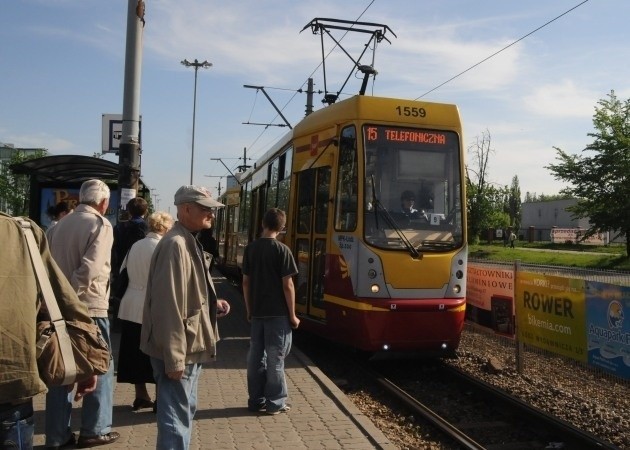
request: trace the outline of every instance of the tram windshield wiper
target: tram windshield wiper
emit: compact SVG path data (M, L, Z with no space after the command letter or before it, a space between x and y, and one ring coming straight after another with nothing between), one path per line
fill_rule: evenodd
M422 258L422 256L405 235L389 212L378 199L376 195L375 188L374 178L372 175L372 198L377 230L378 228L378 215L380 210L384 219L388 226L394 230L401 241L406 247L413 258Z

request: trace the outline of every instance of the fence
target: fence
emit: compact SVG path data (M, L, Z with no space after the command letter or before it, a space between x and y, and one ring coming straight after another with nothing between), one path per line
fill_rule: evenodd
M551 228L538 228L531 226L526 228L520 228L516 233L518 240L522 242L553 242L552 235L556 230L568 230L555 227ZM483 239L484 235L486 240L490 243L494 241L502 242L506 231L504 230L491 228L486 230L485 234L481 234ZM606 238L602 238L606 243L625 244L627 238L621 237L617 237L617 232L609 232ZM558 242L560 243L571 242L576 242L575 236ZM591 244L602 245L591 241L582 243L586 245ZM580 233L586 231L577 227L570 230L579 230Z
M554 368L574 374L576 384L595 377L608 380L612 383L630 387L630 273L514 263L491 262L470 260L468 273L467 312L467 325L462 342L466 346L476 339L492 339L499 353L522 374L543 369L553 377Z

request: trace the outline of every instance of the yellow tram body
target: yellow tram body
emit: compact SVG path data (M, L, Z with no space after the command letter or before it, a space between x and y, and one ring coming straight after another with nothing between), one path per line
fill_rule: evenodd
M364 96L354 96L312 113L300 122L259 160L254 167L239 176L240 186L225 195L239 194L239 202L232 199L219 226L219 235L224 237L225 265L239 266L244 248L259 233L262 214L270 207L279 207L287 212L287 231L280 237L293 251L300 272L296 277L296 308L304 327L327 338L368 351L416 351L426 353L449 354L457 347L464 322L467 260L464 160L460 117L456 105ZM417 207L401 208L401 191L417 199Z

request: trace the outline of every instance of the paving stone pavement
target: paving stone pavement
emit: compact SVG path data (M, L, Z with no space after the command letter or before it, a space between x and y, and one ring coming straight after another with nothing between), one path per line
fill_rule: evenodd
M190 450L211 449L390 449L396 448L307 357L294 347L286 361L286 371L291 411L273 416L247 411L246 362L249 330L241 294L230 281L215 271L213 275L219 297L227 299L233 308L229 316L219 320L220 339L217 361L205 366L200 379L198 393L198 410L195 417ZM101 449L128 449L155 448L157 435L155 416L150 409L132 412L131 405L134 399L133 384L115 384L114 400L113 429L121 434L120 440ZM35 397L36 449L44 449L44 394ZM72 429L77 435L80 423L80 404L75 404L72 419ZM119 334L115 330L112 334L115 361L119 344ZM151 385L148 392L154 392Z

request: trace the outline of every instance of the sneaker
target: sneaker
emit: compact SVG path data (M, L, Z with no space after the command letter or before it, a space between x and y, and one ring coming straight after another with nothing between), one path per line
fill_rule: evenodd
M248 411L253 412L265 412L266 410L266 405L264 404L262 404L257 406L251 407L248 406Z
M266 414L271 415L277 415L283 412L287 412L290 411L291 407L287 405L284 405L284 406L277 410L266 410Z

